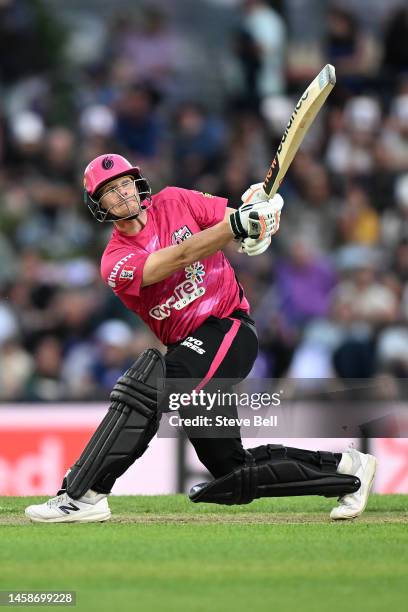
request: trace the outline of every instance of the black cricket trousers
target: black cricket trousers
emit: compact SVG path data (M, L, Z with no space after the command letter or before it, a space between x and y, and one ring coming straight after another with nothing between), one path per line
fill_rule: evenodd
M215 390L211 386L212 379L233 379L237 381L245 379L251 370L258 352L258 342L254 323L248 315L241 311L236 311L229 317L221 319L211 316L184 340L170 346L165 356L166 368L166 379L170 379L168 392L172 391L171 379L186 379L186 384L182 386L185 391L196 389ZM199 459L214 477L219 477L228 473L245 462L245 453L241 440L239 427L236 426L236 437L202 437L196 437L197 428L183 427L194 447ZM228 407L216 405L211 409L211 418L220 415L237 418L236 406ZM193 412L187 407L179 410L180 416L187 417ZM222 380L217 380L216 390L231 390L222 386ZM166 399L162 404L162 409L166 411ZM188 379L195 382L189 387Z

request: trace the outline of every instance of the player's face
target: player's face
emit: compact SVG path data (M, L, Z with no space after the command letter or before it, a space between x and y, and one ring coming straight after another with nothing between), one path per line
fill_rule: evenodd
M119 218L125 218L140 213L140 198L134 177L130 175L126 175L113 180L102 187L99 196L99 203L101 208L108 211Z

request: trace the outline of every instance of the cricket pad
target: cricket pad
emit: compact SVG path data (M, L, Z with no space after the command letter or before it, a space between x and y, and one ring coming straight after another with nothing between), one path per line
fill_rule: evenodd
M277 445L267 445L274 450L267 460L258 463L247 451L248 463L218 479L194 486L190 492L190 501L197 502L216 503L225 505L246 504L258 498L265 497L297 496L308 495L321 495L327 497L338 497L355 492L360 488L361 482L356 476L338 474L336 470L336 462L331 460L332 453L320 451L321 459L321 466L315 466L308 463L284 457L284 447Z
M131 367L119 378L110 395L111 403L108 412L100 424L78 460L72 467L65 477L66 492L74 499L78 499L90 488L102 493L109 493L114 482L133 462L145 452L150 441L157 431L160 420L159 406L164 390L166 366L162 354L156 349L146 349Z

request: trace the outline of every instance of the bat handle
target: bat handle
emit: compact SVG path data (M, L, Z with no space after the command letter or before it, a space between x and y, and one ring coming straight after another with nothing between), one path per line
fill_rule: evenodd
M263 184L263 189L266 194L268 198L272 198L276 193L278 190L279 185L275 184L271 186L269 180L268 182L268 178L266 178Z

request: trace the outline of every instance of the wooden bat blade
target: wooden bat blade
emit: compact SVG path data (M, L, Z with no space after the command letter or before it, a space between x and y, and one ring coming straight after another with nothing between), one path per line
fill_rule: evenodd
M264 190L270 197L275 195L298 149L315 118L336 83L335 68L328 63L310 84L301 97L296 105L288 123L277 151L267 174L263 186Z

